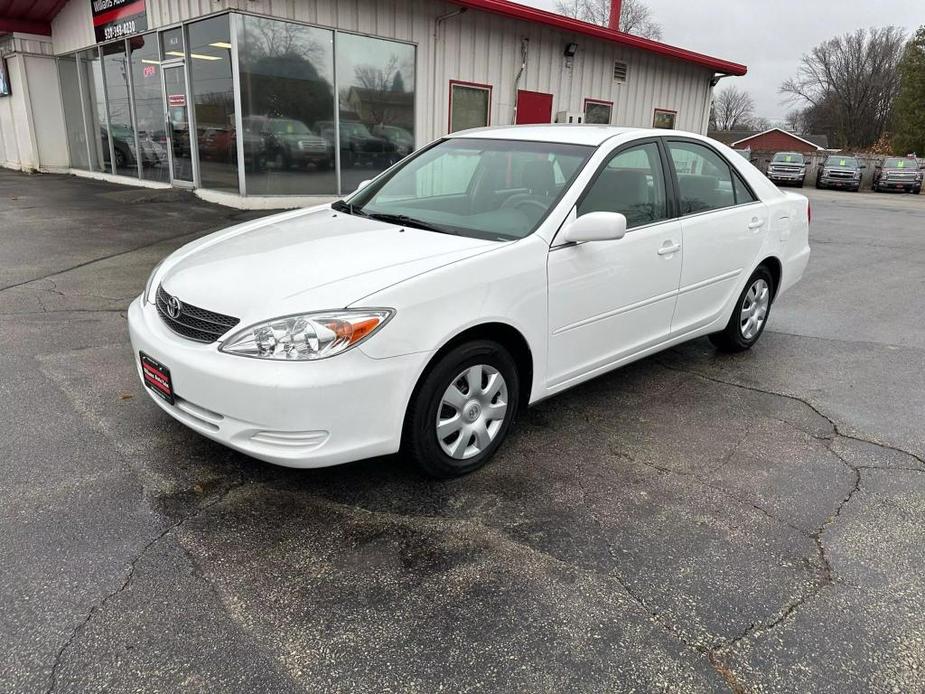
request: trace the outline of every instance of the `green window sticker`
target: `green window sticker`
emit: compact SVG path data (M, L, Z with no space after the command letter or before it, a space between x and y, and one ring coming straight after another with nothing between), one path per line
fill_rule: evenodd
M785 161L789 163L790 162L792 162L792 156L790 155L786 155L785 157Z
M904 168L905 166L905 161L901 160L898 163L898 168Z
M846 166L846 161L847 160L844 159L840 160L840 166Z

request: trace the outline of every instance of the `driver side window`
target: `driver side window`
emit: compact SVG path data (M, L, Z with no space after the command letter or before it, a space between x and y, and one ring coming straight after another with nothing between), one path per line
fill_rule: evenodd
M615 154L592 182L579 202L577 208L577 216L599 211L622 213L627 218L627 229L660 221L668 218L668 208L664 174L657 144L648 143L625 149Z

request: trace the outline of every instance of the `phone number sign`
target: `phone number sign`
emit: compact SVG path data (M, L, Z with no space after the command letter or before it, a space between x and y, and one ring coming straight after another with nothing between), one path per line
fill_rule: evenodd
M120 38L145 31L148 27L145 0L91 0L91 4L96 42L102 42Z

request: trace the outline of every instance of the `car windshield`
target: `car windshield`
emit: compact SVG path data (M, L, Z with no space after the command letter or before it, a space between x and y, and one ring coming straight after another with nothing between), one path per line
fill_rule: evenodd
M497 240L513 240L525 237L536 229L568 187L594 150L590 147L570 144L492 139L454 138L445 140L415 156L384 178L363 189L336 208L352 213L406 225L470 237Z
M279 119L272 121L272 129L274 133L279 134L304 134L302 135L312 134L309 128L303 123L299 121L284 119Z
M858 161L853 157L830 156L826 159L825 166L828 167L835 167L858 168Z
M774 154L773 162L784 163L802 164L804 161L803 155L798 153L782 152Z
M916 160L903 158L889 158L891 159L886 159L883 165L884 168L899 169L907 169L914 170L918 168Z

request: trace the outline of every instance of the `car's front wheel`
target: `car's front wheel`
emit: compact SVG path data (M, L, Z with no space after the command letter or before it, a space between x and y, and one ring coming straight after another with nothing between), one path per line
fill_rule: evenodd
M737 352L749 349L757 342L764 330L769 314L774 293L774 280L767 268L762 265L755 270L742 292L731 317L724 330L710 335L709 339L720 351Z
M454 347L429 369L416 389L407 412L403 435L403 449L426 474L440 478L448 478L467 474L485 465L498 449L508 432L518 409L520 384L516 364L508 351L498 343L488 340L477 340Z

